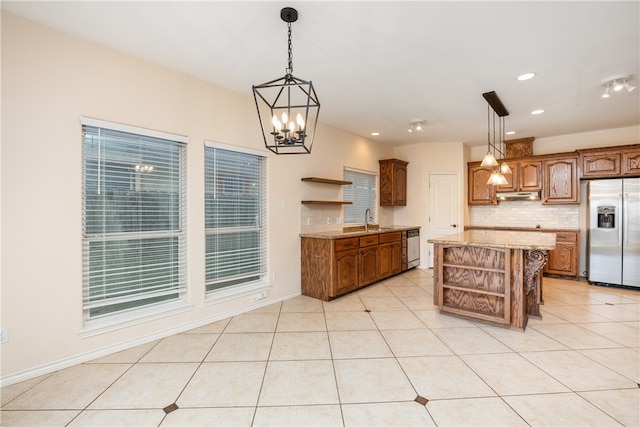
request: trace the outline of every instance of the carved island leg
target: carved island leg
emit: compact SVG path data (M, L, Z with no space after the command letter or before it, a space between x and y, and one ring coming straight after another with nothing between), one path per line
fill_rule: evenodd
M540 272L547 261L547 251L543 250L526 250L525 255L524 288L527 296L527 314L538 317L541 317L539 306L542 301L542 280Z

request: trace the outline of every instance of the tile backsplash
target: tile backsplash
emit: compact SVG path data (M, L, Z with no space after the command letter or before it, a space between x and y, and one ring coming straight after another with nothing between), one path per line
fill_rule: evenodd
M545 228L579 228L579 205L542 205L540 201L502 201L496 206L473 206L469 207L470 215L470 226L531 227L539 226Z

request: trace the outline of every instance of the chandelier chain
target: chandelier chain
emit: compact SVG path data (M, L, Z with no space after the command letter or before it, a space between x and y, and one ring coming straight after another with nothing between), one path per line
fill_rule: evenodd
M286 71L288 75L293 73L292 56L292 40L291 33L292 33L291 29L292 27L290 21L288 24L288 67Z

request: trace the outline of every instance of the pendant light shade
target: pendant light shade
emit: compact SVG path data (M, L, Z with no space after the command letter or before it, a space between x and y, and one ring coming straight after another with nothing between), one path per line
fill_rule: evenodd
M501 162L500 171L502 174L512 174L512 170L511 169L506 161Z
M485 155L482 161L481 166L489 166L493 167L498 165L498 163L491 151L488 151Z
M281 10L281 19L288 24L288 66L284 77L261 84L253 86L253 93L264 141L265 147L276 154L310 154L314 140L320 106L315 90L311 81L307 81L293 76L291 30L291 23L297 21L298 13L295 9L288 7Z

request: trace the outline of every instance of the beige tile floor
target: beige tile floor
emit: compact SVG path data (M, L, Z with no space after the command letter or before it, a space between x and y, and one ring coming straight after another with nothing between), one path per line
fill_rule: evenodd
M301 296L184 333L2 389L1 425L38 426L203 426L380 426L480 425L595 426L640 426L640 291L591 286L584 282L544 278L543 319L531 319L525 333L441 314L432 304L432 271L415 269L334 301L325 302Z

